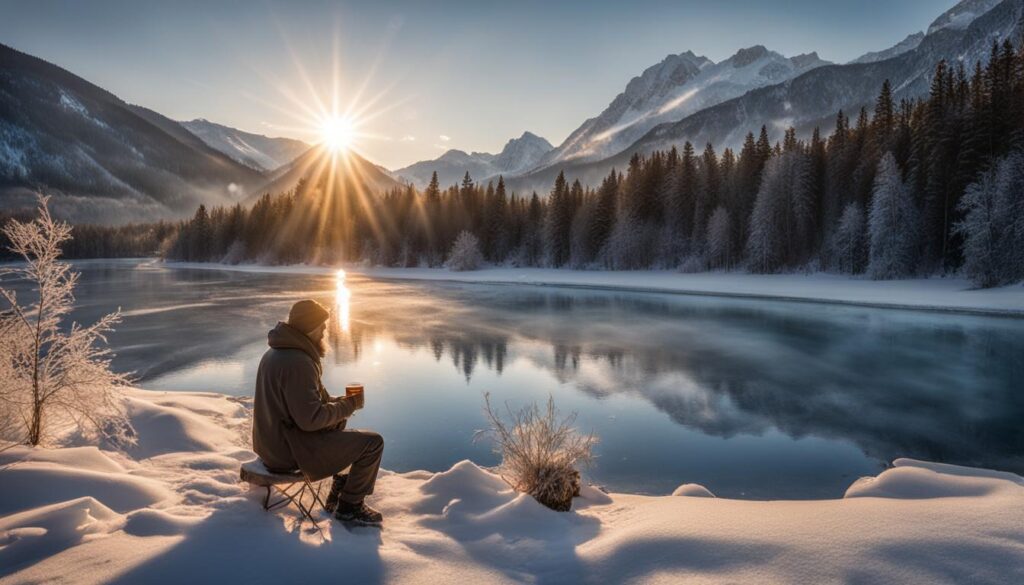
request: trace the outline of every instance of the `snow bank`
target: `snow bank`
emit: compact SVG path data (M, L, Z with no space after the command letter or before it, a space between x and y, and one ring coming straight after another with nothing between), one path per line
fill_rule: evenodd
M920 583L1024 583L1024 479L1013 474L901 459L877 477L857 480L841 500L756 502L715 498L702 486L684 484L670 498L607 493L587 485L569 513L556 513L515 492L498 476L465 460L443 472L382 473L372 503L386 514L386 528L346 530L324 516L322 537L308 524L300 526L292 509L268 513L260 508L261 491L238 482L238 465L253 456L248 449L248 401L216 394L130 392L131 410L140 445L128 455L87 446L48 450L19 447L0 453L0 581L6 583L68 582L73 583L290 582L317 581L430 583L729 582L786 583L879 582Z
M678 486L672 493L671 496L698 497L702 497L711 498L715 497L713 493L702 485L689 483Z
M875 477L867 477L857 480L845 493L844 498L872 497L912 499L985 496L1004 490L1024 486L1024 478L1011 473L985 470L947 464L941 464L905 459L899 459L894 462L894 467Z
M967 279L941 278L880 281L831 274L781 274L769 275L719 272L688 274L671 271L592 271L532 268L491 268L468 272L452 272L445 269L419 268L368 268L344 266L347 272L378 279L443 281L472 283L509 284L632 291L844 304L875 307L957 312L990 315L1024 316L1024 285L1019 284L984 290L976 289ZM256 272L309 274L333 274L338 268L311 266L271 266L168 262L168 267Z

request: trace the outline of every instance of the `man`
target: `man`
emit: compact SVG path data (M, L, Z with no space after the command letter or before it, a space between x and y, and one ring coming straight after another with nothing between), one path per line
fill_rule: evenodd
M361 524L380 525L383 515L365 504L364 497L372 493L382 456L383 438L375 432L346 429L346 420L364 406L362 394L349 397L331 397L321 383L322 369L321 359L326 355L327 345L324 334L330 314L326 308L311 299L296 302L291 309L286 323L280 322L268 333L269 348L263 356L258 367L254 399L253 448L270 471L281 471L299 469L313 482L333 475L332 487L326 505L340 521ZM351 465L348 475L340 473Z

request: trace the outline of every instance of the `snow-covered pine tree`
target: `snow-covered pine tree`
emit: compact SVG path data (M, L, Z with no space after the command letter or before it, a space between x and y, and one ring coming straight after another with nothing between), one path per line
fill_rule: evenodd
M6 429L5 440L33 445L46 443L60 433L77 432L88 439L106 439L120 445L130 443L133 434L124 413L121 391L128 383L127 377L110 371L111 352L104 346L105 336L120 319L119 312L106 315L90 326L66 322L74 301L73 292L79 276L68 263L60 261L61 245L70 238L71 226L54 220L49 211L46 197L39 197L39 218L25 222L10 220L2 230L10 242L10 251L23 259L24 263L0 269L0 280L25 282L34 288L33 302L24 305L14 290L0 287L0 297L7 302L0 315L0 370L0 420L20 422Z
M484 259L481 252L478 238L468 231L463 230L456 239L450 252L446 265L451 271L469 271L479 269L483 263Z
M963 237L964 271L979 287L992 287L1024 279L1024 202L1019 195L1024 192L1024 156L1016 152L1010 154L980 176L977 181L969 185L959 205L964 217L954 228Z
M860 206L855 202L851 202L846 207L841 216L833 240L833 251L834 261L842 273L855 274L864 270L867 260L866 224L864 214Z
M732 232L730 214L724 206L718 206L712 214L708 224L707 251L707 259L711 268L721 268L730 269L732 262Z
M770 159L766 165L751 216L747 252L751 269L757 272L774 272L788 265L795 265L804 261L811 244L814 215L813 195L809 159L803 152L789 152Z
M903 181L894 157L891 153L887 153L880 162L876 175L869 217L870 249L868 272L873 279L894 279L908 276L914 272L918 239L918 217L910 194Z

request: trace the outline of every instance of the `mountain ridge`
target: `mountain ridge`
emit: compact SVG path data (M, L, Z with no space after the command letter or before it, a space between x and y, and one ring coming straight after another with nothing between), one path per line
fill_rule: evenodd
M784 80L828 63L813 52L788 58L761 45L739 49L735 54L717 63L690 51L667 57L630 80L625 87L599 115L587 120L569 135L563 143L546 155L539 166L548 166L575 160L592 161L616 154L659 123L680 119L691 113L743 94L752 89Z
M535 166L553 146L545 139L527 130L520 137L509 139L498 154L475 152L469 153L456 149L449 149L436 159L420 161L391 172L393 176L408 181L420 188L425 187L436 170L441 185L449 185L461 181L467 171L474 180L483 181L502 175L510 176L527 171Z
M280 137L272 137L245 131L201 118L177 122L209 146L245 165L260 171L272 171L290 162L308 150L311 145L296 139Z
M200 203L228 203L240 199L247 190L263 182L263 175L210 148L171 119L143 107L129 104L112 93L52 63L0 43L0 206L9 210L33 206L36 192L52 195L51 205L57 215L83 221L109 223L185 216Z

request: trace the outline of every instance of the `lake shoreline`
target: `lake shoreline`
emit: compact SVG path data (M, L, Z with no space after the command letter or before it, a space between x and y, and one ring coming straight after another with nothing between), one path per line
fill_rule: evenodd
M824 273L763 275L734 272L686 274L672 271L597 271L533 268L487 268L470 272L454 272L440 268L368 268L356 265L326 266L294 265L281 266L157 261L163 266L174 268L293 274L333 275L340 267L350 273L381 280L449 282L468 284L518 285L588 290L604 290L653 294L668 294L854 306L894 310L903 310L999 317L1024 318L1024 285L1017 284L991 289L975 289L967 279L943 278L878 281Z

